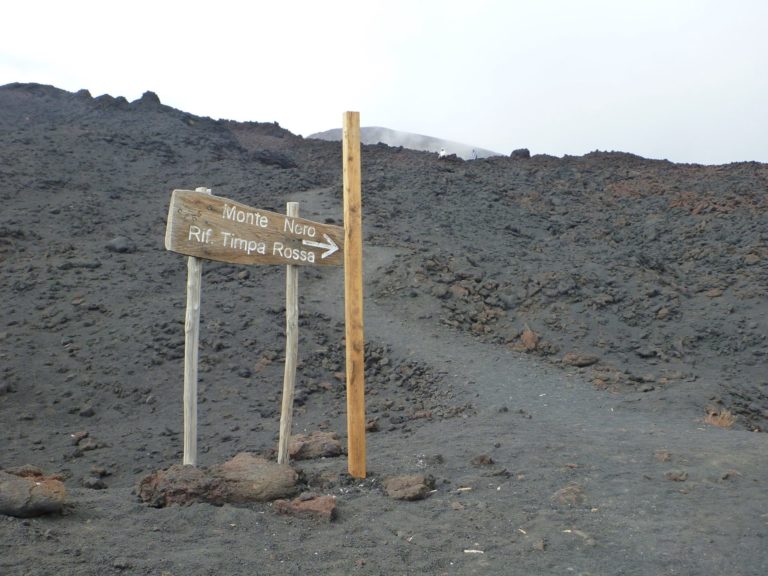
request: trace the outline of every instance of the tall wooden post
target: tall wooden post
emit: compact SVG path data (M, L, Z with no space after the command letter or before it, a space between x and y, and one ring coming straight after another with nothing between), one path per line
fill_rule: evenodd
M292 422L294 395L298 350L298 266L290 264L286 265L286 347L283 392L279 435L278 456L277 460L279 464L286 464L290 461L288 453ZM288 202L286 212L287 216L294 218L299 217L299 202Z
M188 259L187 302L185 318L185 349L184 392L183 396L184 414L183 465L197 465L197 393L200 309L202 276L202 260L191 255ZM212 190L198 187L195 191L210 194Z
M346 366L348 446L348 468L351 475L357 478L366 478L365 402L364 369L363 281L362 276L362 219L361 194L360 126L359 112L345 112L343 118L343 179L345 247L344 251Z

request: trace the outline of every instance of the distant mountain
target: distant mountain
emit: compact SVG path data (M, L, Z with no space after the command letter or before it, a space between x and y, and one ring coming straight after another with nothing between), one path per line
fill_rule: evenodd
M375 144L382 143L392 146L401 146L409 149L439 153L442 148L448 154L453 154L466 160L476 158L483 158L491 156L501 156L499 153L465 144L429 136L394 130L382 127L361 127L361 143L366 144ZM331 141L340 141L342 137L342 130L337 128L313 134L309 138Z

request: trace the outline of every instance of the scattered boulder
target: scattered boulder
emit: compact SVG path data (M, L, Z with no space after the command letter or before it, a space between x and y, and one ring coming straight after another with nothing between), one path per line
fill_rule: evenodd
M514 159L529 159L531 156L529 149L525 148L519 148L521 149L516 149L512 151L510 157Z
M315 431L309 434L300 434L291 436L289 444L289 455L292 460L306 460L327 457L335 457L341 455L342 451L342 446L338 434L334 432L329 432Z
M265 502L290 496L295 493L299 474L289 466L275 463L249 453L241 453L223 464L205 469L192 466L174 465L166 469L152 473L141 480L137 489L140 500L154 507L163 507L175 504L185 505L197 502L204 502L216 505L227 503Z
M383 482L385 494L391 498L398 500L412 501L424 499L428 497L434 487L434 480L431 476L417 475L408 475L389 478Z
M24 518L62 512L67 501L67 493L60 476L44 476L42 470L31 465L18 468L0 471L0 514Z
M313 518L327 521L329 522L335 519L337 515L336 502L335 496L329 495L318 495L310 493L306 493L292 500L283 499L277 500L273 503L273 508L277 513L306 518Z

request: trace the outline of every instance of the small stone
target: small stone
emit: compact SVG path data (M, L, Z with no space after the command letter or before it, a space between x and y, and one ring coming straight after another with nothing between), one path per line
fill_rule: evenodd
M657 461L662 462L666 462L670 461L672 457L671 453L667 450L659 450L655 452L654 456Z
M427 498L434 487L434 480L431 476L417 475L412 475L408 476L400 476L390 478L384 481L383 486L386 495L393 499L409 501L421 500Z
M565 354L562 360L564 364L576 367L587 367L595 364L599 361L599 357L593 355L576 353L577 352L570 352Z
M326 457L335 457L341 455L342 449L338 434L334 432L329 432L315 431L309 434L300 434L291 436L289 444L289 457L295 460L305 460Z
M95 465L91 467L91 475L101 478L106 477L111 475L111 472L106 469L106 468Z
M379 419L377 418L373 418L368 420L367 420L365 428L366 432L377 432L380 430L379 423Z
M535 540L532 544L532 549L536 551L545 551L547 546L547 543L545 539L540 538L540 539Z
M78 445L81 441L89 436L89 432L84 430L70 434L70 440L73 445Z
M655 349L647 348L640 347L635 350L636 355L641 358L646 359L654 358L657 356L657 352Z
M551 500L562 505L573 506L582 505L585 500L585 492L582 486L575 483L571 483L557 491L552 495Z
M337 514L336 505L336 497L329 495L322 496L311 494L304 494L292 500L276 500L273 504L273 509L280 514L285 514L299 517L314 518L330 522L335 519Z
M88 406L83 408L79 411L79 416L84 417L90 417L94 416L95 412L92 406Z
M466 298L469 294L469 290L465 287L457 283L450 286L449 290L452 295L456 298Z
M118 253L132 253L136 251L136 244L130 239L124 236L119 236L110 240L105 246L108 251Z
M522 333L520 338L522 345L525 350L530 352L534 351L538 348L540 340L539 334L537 334L526 325Z
M732 469L730 469L721 475L721 480L727 480L742 476L742 474L736 470Z
M81 452L84 451L96 450L99 446L97 442L91 437L85 439L78 444L78 448Z
M12 474L16 476L28 478L31 477L39 477L44 475L42 469L36 466L27 464L21 466L9 468L5 470L7 473Z
M120 557L114 560L112 564L113 568L120 570L126 570L133 567L132 563L126 558Z
M446 299L450 297L451 293L448 288L448 287L442 284L436 284L431 290L431 294L435 297L441 299Z
M82 482L83 487L97 490L106 489L107 487L106 483L100 478L96 476L90 476L83 479Z
M671 481L679 482L683 482L688 479L688 475L687 471L677 470L672 470L665 473L665 479Z
M476 467L489 466L494 464L494 461L489 454L482 454L474 457L471 461L472 465Z

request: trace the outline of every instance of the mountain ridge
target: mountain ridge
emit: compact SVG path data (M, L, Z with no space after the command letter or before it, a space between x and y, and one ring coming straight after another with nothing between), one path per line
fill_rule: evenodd
M384 127L369 126L360 128L361 143L373 145L381 143L394 147L401 146L412 150L439 153L444 150L447 155L453 154L465 160L478 159L503 155L498 152L466 144L426 135L400 131ZM339 127L309 135L308 138L332 141L340 141L342 137L342 131Z

